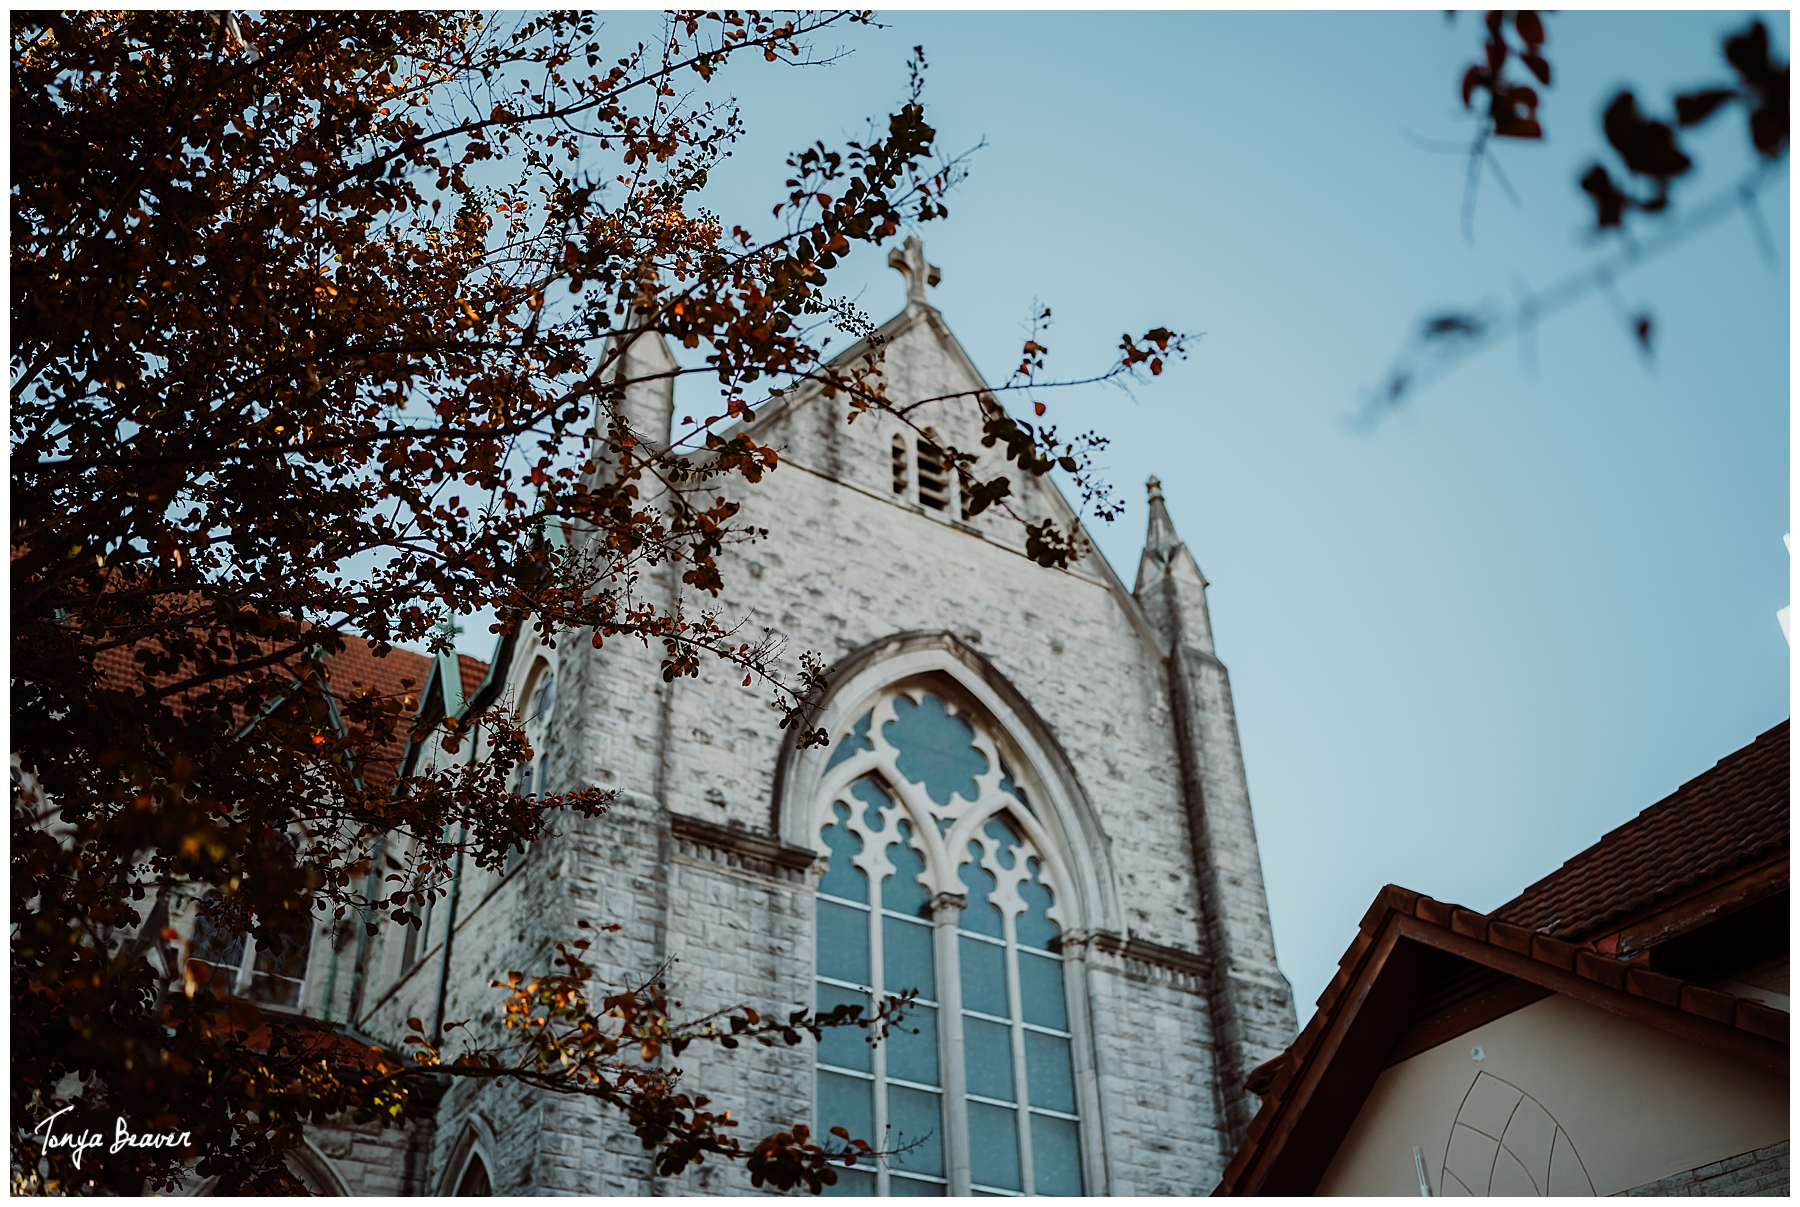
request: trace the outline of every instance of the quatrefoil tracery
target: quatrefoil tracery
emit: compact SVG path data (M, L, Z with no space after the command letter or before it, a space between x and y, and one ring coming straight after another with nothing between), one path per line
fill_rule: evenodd
M1000 786L1007 778L995 740L977 720L946 701L947 711L971 726L971 745L986 759L986 770L973 776L977 794L972 802L956 791L942 804L897 769L901 752L885 739L885 726L898 720L894 701L903 694L915 705L922 704L924 689L886 691L869 710L865 739L872 748L858 751L827 771L820 792L821 811L813 827L815 850L830 859L822 832L837 821L834 805L841 804L850 811L845 827L861 841L861 851L850 860L877 886L898 871L888 851L901 840L900 821L910 822L908 845L924 859L920 879L929 893L966 894L958 869L975 858L968 849L973 842L980 851L979 866L993 876L996 885L987 898L1010 919L1028 910L1020 886L1034 877L1051 892L1052 902L1045 914L1063 930L1070 928L1058 862L1047 853L1053 850L1048 835L1018 794ZM889 801L878 808L852 793L852 785L866 778L875 781ZM986 831L989 820L1001 816L1021 841L1010 846ZM879 820L879 828L869 822L870 812ZM1010 868L1001 858L1010 851Z

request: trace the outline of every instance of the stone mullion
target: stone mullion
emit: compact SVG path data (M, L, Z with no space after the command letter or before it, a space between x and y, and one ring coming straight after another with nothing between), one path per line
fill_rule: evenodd
M943 1091L942 1121L949 1194L960 1198L971 1194L970 1157L966 1111L966 1078L964 1061L958 927L961 912L966 905L966 895L940 892L932 898L931 909L934 931L934 958L937 970L940 1047L940 1080Z
M1016 936L1016 914L1007 910L1003 915L1003 932L1005 943L1005 964L1014 1072L1014 1087L1021 1180L1021 1192L1026 1195L1034 1194L1035 1173L1032 1155L1029 1101L1021 993ZM1026 856L1020 851L1016 857L1021 860Z
M236 995L248 997L253 979L257 949L257 944L253 936L246 932L244 939L244 949L233 980L232 992Z
M881 884L874 875L869 875L869 900L870 1004L872 1013L881 1009L884 973L883 930L881 902ZM868 1139L878 1151L885 1150L887 1142L887 1096L885 1063L886 1043L877 1042L872 1045L872 1124L874 1135ZM880 1158L875 1162L876 1194L885 1197L889 1192L888 1159Z

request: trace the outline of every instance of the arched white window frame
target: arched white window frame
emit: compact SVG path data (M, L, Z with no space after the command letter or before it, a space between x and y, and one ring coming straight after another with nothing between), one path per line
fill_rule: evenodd
M560 686L555 661L542 655L534 659L520 696L518 717L532 745L533 755L531 763L520 768L518 790L533 795L544 790L547 770L548 746L556 713L556 688ZM551 697L547 716L541 715L539 697L547 683L551 686Z
M286 1158L289 1169L318 1196L350 1197L351 1192L335 1164L309 1140L303 1140L301 1144L287 1153Z
M914 833L926 848L926 868L921 878L931 893L963 894L964 886L954 870L968 859L963 853L969 841L983 841L982 829L993 816L1005 812L1016 821L1047 866L1050 880L1066 894L1074 873L1061 854L1059 841L1023 802L999 786L1014 763L1004 755L984 719L968 717L953 696L945 702L954 714L972 722L974 747L988 760L988 771L974 777L978 790L977 803L938 806L920 784L912 783L897 767L898 751L884 741L872 741L873 749L857 752L824 775L816 792L815 829L829 824L831 802L844 794L851 784L874 771L888 791L905 805L917 822ZM867 732L878 735L884 725L897 721L895 695L903 692L916 702L927 691L943 700L944 688L927 680L913 680L886 688L862 711L873 713ZM1049 914L1066 931L1076 928L1060 892ZM877 853L865 867L876 882L894 869L883 853ZM941 834L934 819L952 815L956 818ZM815 831L809 846L825 852ZM1005 893L1009 886L1004 879L996 892ZM1013 888L1023 875L1009 875ZM1021 784L1029 797L1031 786Z
M533 751L532 761L518 768L515 790L524 794L535 795L546 790L550 750L558 704L557 695L562 687L557 660L541 652L532 661L519 697L518 718L524 729ZM528 859L529 851L515 847L508 853L503 876L509 876ZM548 716L539 716L539 697L547 679L553 691Z
M1069 919L1065 942L1099 931L1125 934L1125 915L1110 857L1110 843L1094 808L1049 729L1015 688L980 656L952 633L897 634L842 658L822 706L807 726L824 729L830 738L826 746L797 750L790 736L778 766L773 805L774 827L788 845L813 849L819 845L813 826L827 765L837 742L885 689L915 679L937 679L985 717L987 731L995 737L999 751L1036 806L1034 816L1063 862Z
M436 1191L436 1197L455 1197L473 1162L480 1160L492 1186L496 1176L496 1167L491 1154L499 1149L492 1127L478 1114L473 1114L464 1123L445 1163Z
M869 734L894 717L892 692L903 689L915 700L927 689L971 723L988 768L978 779L977 807L961 809L950 829L940 836L936 824L913 824L914 842L928 852L923 882L931 893L961 897L965 890L952 852L962 852L973 837L991 855L981 829L1002 810L1040 859L1054 902L1050 913L1063 932L1063 967L1080 1128L1084 1193L1105 1194L1107 1179L1085 956L1087 937L1096 930L1117 928L1122 911L1098 819L1047 728L1012 687L957 637L939 633L901 635L847 658L816 720L831 738L823 749L785 750L776 788L777 827L788 842L822 852L822 831L832 818L831 807L858 778L871 775L917 820L930 819L944 811L895 767L897 753L881 740L827 770L837 743L872 709ZM961 1099L962 1052L952 1044L961 1029L960 999L956 910L941 906L934 911L938 931L934 947L946 1049L940 1062L946 1099ZM947 1134L951 1194L971 1194L966 1139ZM866 845L859 863L877 886L888 866L884 848L871 855ZM1005 771L1030 799L1032 808L999 790ZM1016 1086L1022 1119L1028 1115L1024 1086ZM1017 890L1014 884L997 883L994 895ZM1004 910L1010 944L1013 913ZM1021 1163L1028 1165L1028 1149L1022 1144Z

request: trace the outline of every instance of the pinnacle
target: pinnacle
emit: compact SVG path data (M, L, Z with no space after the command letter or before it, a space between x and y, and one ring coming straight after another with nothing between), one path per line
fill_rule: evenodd
M1160 479L1152 475L1147 482L1149 506L1149 520L1145 546L1147 552L1153 552L1163 559L1183 543L1166 508Z

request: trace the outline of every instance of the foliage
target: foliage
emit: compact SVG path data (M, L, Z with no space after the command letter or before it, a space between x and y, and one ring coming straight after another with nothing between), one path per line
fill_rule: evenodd
M1579 183L1595 204L1598 228L1621 228L1628 210L1657 214L1668 208L1670 183L1693 168L1692 160L1680 149L1674 126L1642 116L1632 91L1623 89L1608 103L1603 116L1604 135L1629 173L1650 185L1648 196L1621 188L1603 165L1596 163L1585 172ZM1754 149L1767 162L1784 155L1789 137L1788 66L1771 60L1768 30L1759 19L1724 42L1724 56L1741 78L1738 86L1717 86L1675 96L1673 107L1677 126L1687 128L1703 124L1732 102L1748 109L1748 133Z
M757 538L726 495L777 470L778 456L741 429L754 393L816 386L854 417L876 411L914 422L885 392L878 335L826 286L844 256L942 216L963 161L939 157L922 103L922 53L907 100L864 138L795 154L767 236L708 211L698 194L744 128L732 104L702 99L728 62L812 64L811 40L867 14L680 13L656 42L613 50L592 14L501 19L435 12L139 12L20 12L12 23L12 654L14 769L12 842L14 1171L23 1187L73 1189L95 1179L35 1150L30 1123L66 1102L190 1128L200 1171L235 1189L286 1187L279 1154L328 1114L403 1120L415 1099L413 1066L320 1032L257 1018L180 968L167 921L175 897L207 897L214 922L275 948L327 915L411 922L459 848L491 868L561 809L596 815L607 799L597 788L529 799L510 791L529 744L506 708L482 716L492 757L375 786L370 772L407 737L416 684L398 696L325 690L330 658L357 632L384 654L394 643L448 644L445 620L492 607L502 630L658 643L670 679L717 658L771 685L785 726L803 721L826 668L737 638L728 619L648 602L637 584L667 565L697 594L717 595L725 545ZM609 1065L613 1094L664 1154L744 1156L774 1185L817 1184L820 1152L797 1127L741 1153L696 1102ZM632 341L648 334L692 350L686 373L718 383L719 411L664 434L634 430L623 406ZM984 395L985 438L1028 478L1058 467L1091 477L1077 442L1019 421ZM183 1157L149 1150L103 1164L103 1184L119 1192L171 1186ZM1106 381L1157 372L1182 338L1162 328L1124 343ZM1014 515L1039 563L1064 566L1082 551L1078 530ZM364 894L372 845L394 832L412 861L397 892ZM1011 515L1012 483L946 448L970 496ZM870 340L870 354L848 365L826 359L821 326ZM431 1076L493 1076L495 1066L448 1062Z
M873 1039L885 1037L911 1007L915 992L885 1000L874 1017L863 1020L863 1006L844 1004L818 1016L795 1010L782 1020L766 1019L748 1005L677 1023L659 975L634 988L604 996L596 1007L590 997L593 973L581 957L590 940L558 945L557 972L532 979L516 971L491 986L507 989L502 1019L511 1043L467 1047L447 1062L439 1046L426 1039L420 1019L409 1019L417 1062L389 1075L399 1079L442 1068L473 1078L508 1078L544 1089L593 1097L624 1112L662 1176L674 1175L710 1154L744 1161L754 1184L789 1188L803 1184L814 1194L836 1181L832 1157L847 1165L873 1152L869 1144L837 1129L845 1143L829 1150L811 1142L805 1124L765 1138L746 1150L730 1131L737 1124L728 1114L708 1112L709 1099L679 1091L680 1068L656 1063L664 1054L675 1059L695 1043L713 1043L730 1050L749 1040L764 1046L797 1045L805 1033L818 1040L827 1026L863 1026ZM445 1033L465 1024L446 1023Z
M1475 92L1484 90L1490 95L1482 131L1495 137L1530 139L1542 138L1542 127L1537 118L1538 95L1530 85L1507 78L1506 69L1510 58L1516 55L1541 85L1548 87L1553 73L1542 51L1547 38L1540 16L1534 11L1513 12L1511 24L1522 46L1515 50L1506 37L1507 13L1497 10L1488 12L1484 21L1488 34L1484 47L1484 60L1468 67L1461 82L1463 107L1472 109Z
M1769 242L1756 206L1756 195L1785 161L1789 142L1788 65L1773 58L1767 26L1755 20L1723 41L1723 56L1739 77L1737 84L1719 84L1673 97L1673 124L1644 114L1632 89L1619 90L1603 108L1600 127L1626 177L1623 184L1604 163L1594 162L1579 176L1579 187L1593 205L1596 233L1625 236L1633 214L1679 218L1678 224L1654 232L1647 243L1630 242L1613 255L1589 265L1504 312L1457 310L1428 315L1401 353L1380 388L1369 396L1358 419L1366 426L1379 422L1419 389L1477 351L1529 329L1560 310L1599 291L1612 290L1620 277L1730 213L1746 213L1768 253ZM1471 230L1475 190L1483 166L1492 165L1489 139L1541 140L1537 90L1506 73L1515 56L1545 88L1553 78L1544 50L1548 37L1538 12L1487 12L1482 59L1466 67L1460 88L1464 108L1473 110L1476 92L1489 94L1471 146L1464 209L1465 233ZM1690 173L1694 163L1681 147L1678 131L1703 124L1735 104L1745 109L1749 142L1759 158L1755 172L1726 192L1677 215L1672 206L1672 184ZM1655 327L1649 312L1640 310L1627 316L1628 329L1646 354L1651 351ZM1509 23L1520 45L1507 38Z

